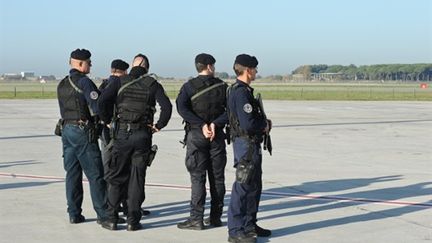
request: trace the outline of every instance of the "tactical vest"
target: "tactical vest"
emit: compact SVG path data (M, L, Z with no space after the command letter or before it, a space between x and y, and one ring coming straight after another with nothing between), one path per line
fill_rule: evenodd
M248 138L259 136L260 138L262 134L250 134L245 130L241 128L239 120L237 115L235 111L232 111L229 109L229 105L227 105L227 110L229 122L230 130L230 138L234 141L236 137L250 137ZM255 119L263 119L262 115L260 114L259 109L258 100L257 102L254 98L251 102L252 110L254 118ZM230 93L237 89L239 87L238 83L235 83L229 87L227 91L228 102L230 102L229 99L233 99L233 97L230 97Z
M209 80L211 82L204 81L199 78L195 78L189 81L192 88L192 92L191 101L192 109L196 115L202 119L207 123L210 123L225 112L226 104L226 93L227 85L222 81L218 79L214 78Z
M80 79L85 77L85 75L81 73L74 73L73 75L67 76L58 84L57 91L58 100L63 104L63 120L74 120L76 121L81 120L85 121L91 119L90 111L87 104L84 99L80 99L79 96L83 94L83 91L79 88L77 84Z
M116 103L115 112L116 116L119 120L120 123L130 123L153 124L153 116L155 112L155 103L150 101L150 88L157 81L153 78L148 76L142 76L134 80L130 75L126 75L120 78L121 82L121 88L119 89Z

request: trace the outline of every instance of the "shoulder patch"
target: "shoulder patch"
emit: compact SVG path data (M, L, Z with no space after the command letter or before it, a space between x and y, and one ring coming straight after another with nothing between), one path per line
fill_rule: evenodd
M97 91L94 91L90 92L90 98L94 100L96 100L98 97L98 92Z
M247 113L251 113L253 108L252 109L252 105L248 103L247 103L243 106L243 110Z

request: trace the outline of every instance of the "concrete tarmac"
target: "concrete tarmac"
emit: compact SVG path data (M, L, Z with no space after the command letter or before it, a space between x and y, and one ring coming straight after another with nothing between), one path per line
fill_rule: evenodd
M274 232L270 238L258 238L258 242L341 242L345 243L384 242L407 243L432 241L432 102L399 102L315 101L264 101L266 111L273 122L272 138L274 146L273 157L263 150L263 192L257 224ZM119 231L109 231L96 224L89 193L88 183L84 185L83 213L88 220L84 224L70 225L67 216L61 139L53 134L54 127L59 115L57 100L0 100L0 243L43 242L103 243L124 242L227 242L226 207L223 214L224 227L206 229L202 231L177 230L176 224L189 216L190 180L184 164L185 150L178 141L183 138L181 119L175 110L168 127L154 135L154 141L159 147L157 157L147 172L146 199L142 207L151 211L150 215L142 218L143 230L128 233L122 224ZM231 146L229 146L226 172L226 206L230 202L230 191L234 177Z

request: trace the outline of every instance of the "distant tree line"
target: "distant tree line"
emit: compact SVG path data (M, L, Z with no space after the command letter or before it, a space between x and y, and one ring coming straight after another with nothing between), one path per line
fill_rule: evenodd
M303 75L304 79L308 80L315 79L324 79L330 77L334 77L335 79L352 80L391 80L414 81L432 81L432 64L385 64L356 66L352 64L347 66L339 65L330 65L321 64L317 65L304 65L296 68L292 73L292 75Z
M226 72L215 72L215 75L216 77L224 80L225 79L236 79L236 75L232 74L234 75L230 75Z

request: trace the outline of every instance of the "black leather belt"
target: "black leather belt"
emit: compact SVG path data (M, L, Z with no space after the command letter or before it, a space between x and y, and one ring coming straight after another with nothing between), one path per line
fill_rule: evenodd
M119 126L119 129L130 130L136 130L140 129L147 128L147 125L142 123L121 123L117 126Z

